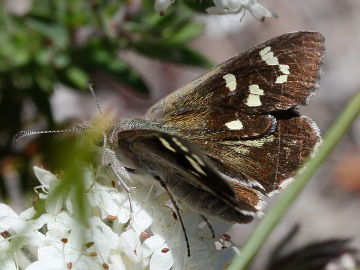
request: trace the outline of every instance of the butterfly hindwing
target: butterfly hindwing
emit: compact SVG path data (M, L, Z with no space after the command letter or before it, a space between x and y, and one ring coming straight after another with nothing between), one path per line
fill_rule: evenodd
M297 170L311 154L320 140L320 136L316 126L308 117L296 116L289 119L278 119L276 123L276 127L273 133L256 139L242 140L223 140L214 142L209 139L213 135L210 133L204 134L201 140L193 141L197 144L201 144L203 153L210 157L213 161L216 167L223 173L231 177L245 181L248 185L257 184L253 186L263 193L267 194L280 189L296 174ZM205 146L202 141L209 141Z

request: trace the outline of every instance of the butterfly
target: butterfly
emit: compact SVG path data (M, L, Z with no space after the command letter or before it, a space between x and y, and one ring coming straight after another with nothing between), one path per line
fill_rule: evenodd
M165 187L174 198L201 215L210 216L237 223L248 223L262 210L263 196L269 196L285 187L305 161L314 151L321 139L317 125L307 117L299 115L297 106L308 104L318 85L320 69L324 52L324 38L319 32L296 32L279 36L244 52L224 62L197 79L165 97L150 108L142 119L129 119L118 122L108 134L109 147L115 154L120 163L132 172L151 175Z

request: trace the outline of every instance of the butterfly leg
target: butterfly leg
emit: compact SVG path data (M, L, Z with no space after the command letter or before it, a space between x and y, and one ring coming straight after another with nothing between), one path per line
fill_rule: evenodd
M200 216L206 224L210 231L212 235L212 238L215 238L215 232L211 224L207 218L203 215L200 214Z
M121 185L126 192L128 197L129 204L130 210L130 222L128 226L129 227L133 226L132 225L132 222L134 222L134 213L131 199L130 190L130 189L123 180L124 178L122 177L129 177L127 172L125 168L121 166L121 167L115 165L115 163L110 164L110 166L111 169L115 175L118 181L117 181L119 185ZM127 178L126 178L124 179L129 179Z
M180 212L180 210L175 200L168 189L165 183L160 179L160 183L163 188L165 189L168 194L173 205L176 211L180 221L182 229L183 229L185 239L187 247L188 255L189 258L190 256L190 247L188 238L185 226L184 225Z
M104 163L107 158L108 167L109 166L111 170L115 175L116 176L118 185L122 187L126 192L128 197L129 202L130 214L130 222L128 226L129 227L131 227L135 219L134 218L134 213L131 198L130 191L130 187L126 184L124 180L130 181L130 178L129 173L126 169L126 168L121 165L120 164L115 155L112 151L108 149L104 149L104 157L105 155L104 161Z

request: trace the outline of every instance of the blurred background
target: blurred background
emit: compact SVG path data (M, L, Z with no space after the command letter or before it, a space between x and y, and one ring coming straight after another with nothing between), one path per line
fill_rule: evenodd
M10 204L18 212L30 205L34 187L37 183L33 176L32 166L36 164L55 170L58 153L53 145L58 145L64 135L48 135L28 137L18 142L16 148L12 148L12 138L20 130L37 130L67 128L91 119L99 114L88 90L88 81L93 83L97 96L105 110L114 112L119 119L143 114L149 106L164 96L203 73L210 67L259 43L283 33L302 30L320 31L326 37L326 52L320 89L311 104L300 111L315 120L324 134L355 92L360 90L360 0L319 0L315 1L265 0L260 2L277 15L279 19L269 18L262 22L248 14L241 20L241 15L211 16L199 11L193 1L178 1L162 16L154 11L154 2L150 0L106 0L56 0L6 0L0 2L0 201ZM336 237L352 238L352 245L360 249L360 121L358 118L353 127L292 208L273 234L263 250L255 268L259 268L267 260L269 253L278 242L296 224L300 224L300 232L290 246L296 247L312 241ZM242 244L259 220L247 225L235 225L231 231L233 242ZM204 6L208 1L201 1Z

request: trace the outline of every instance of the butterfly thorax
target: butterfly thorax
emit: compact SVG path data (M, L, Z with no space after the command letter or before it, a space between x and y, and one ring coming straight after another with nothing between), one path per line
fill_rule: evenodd
M122 120L116 123L112 129L108 133L108 138L110 145L117 144L119 140L125 140L127 139L125 135L133 135L134 131L141 130L150 130L167 132L173 134L175 131L175 129L156 122L144 119L138 118L128 119ZM132 138L127 138L130 140Z

